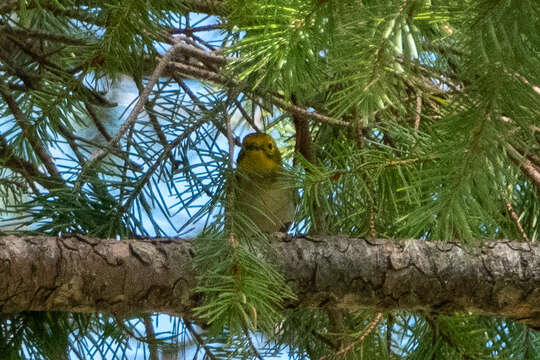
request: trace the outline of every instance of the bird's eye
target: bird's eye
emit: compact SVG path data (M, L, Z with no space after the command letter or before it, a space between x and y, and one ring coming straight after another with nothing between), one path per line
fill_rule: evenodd
M272 150L273 146L273 145L274 144L270 143L267 145L270 150Z

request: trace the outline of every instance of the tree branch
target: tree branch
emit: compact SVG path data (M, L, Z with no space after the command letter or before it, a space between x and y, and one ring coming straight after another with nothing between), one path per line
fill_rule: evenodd
M39 170L35 165L23 159L16 156L14 151L12 148L0 134L0 168L4 167L9 169L14 172L22 175L31 187L35 190L33 183L35 181L45 188L51 190L59 187L61 184L42 173Z
M527 157L523 157L511 144L507 144L507 153L511 161L518 166L525 176L528 177L531 182L536 188L540 195L540 168L534 165Z
M381 312L398 309L419 310L434 313L466 312L471 314L508 317L540 330L540 243L506 242L488 242L469 248L455 243L441 243L418 240L399 241L376 239L365 240L338 236L328 236L315 238L295 238L290 241L275 241L271 243L277 255L271 260L282 269L286 280L298 297L297 301L285 305L289 307L323 307L332 302L338 308L352 311L367 307ZM165 312L192 318L192 308L201 305L200 295L194 292L198 277L194 269L194 249L191 241L175 239L123 240L95 239L84 237L6 236L0 238L0 295L0 312L42 311L105 312L124 314L144 312Z
M234 87L240 86L231 80L229 80L222 75L216 72L207 70L199 67L177 62L171 62L171 67L175 67L178 72L183 75L201 81L208 81L216 84ZM318 121L334 125L349 127L351 124L345 121L326 116L313 111L309 111L305 109L290 103L277 96L271 96L270 101L275 105L291 113ZM262 94L256 94L260 96Z
M158 80L161 73L180 44L177 43L162 57L158 63L147 84L137 102L134 108L124 123L120 127L117 133L108 143L107 147L97 150L88 160L84 165L79 176L77 183L79 188L81 180L83 180L86 173L96 163L105 157L110 151L113 148L118 144L124 135L134 124L137 120L139 115L142 111L147 100L154 86Z
M54 180L61 182L61 176L54 162L50 156L46 148L37 136L33 127L30 122L19 107L15 99L14 99L6 88L4 84L0 84L0 95L7 104L10 111L14 117L18 125L21 129L25 138L30 144L37 157L38 157Z

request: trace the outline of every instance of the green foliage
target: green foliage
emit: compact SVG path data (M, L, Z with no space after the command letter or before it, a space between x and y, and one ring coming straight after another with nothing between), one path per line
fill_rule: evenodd
M230 6L241 11L233 11L229 19L229 24L234 31L240 31L242 35L241 41L229 50L234 54L240 55L239 61L231 63L231 71L238 80L244 81L250 85L252 89L261 88L268 91L279 89L282 94L288 96L297 91L309 94L317 87L321 80L320 73L323 69L324 59L319 53L325 51L332 32L331 2L287 1L270 1L264 2L248 0L230 1Z
M283 300L294 296L284 283L284 279L277 270L241 247L231 246L224 250L223 241L235 241L222 236L212 239L204 236L198 239L200 243L204 242L209 249L199 248L201 262L217 264L208 268L198 267L203 271L202 284L197 290L206 295L205 305L196 309L196 314L221 333L225 328L235 334L239 333L244 327L265 332L269 332L281 317L279 313L283 304ZM221 244L214 245L217 240ZM222 250L218 253L213 251Z
M2 315L2 322L0 326L0 349L3 359L67 359L70 353L79 357L90 357L99 356L103 358L118 359L124 358L128 339L125 334L111 318L105 316L49 312L25 312L20 314Z
M196 259L198 272L203 274L200 278L201 285L197 289L205 298L205 304L195 309L195 314L213 328L212 333L219 336L225 330L236 335L248 330L271 334L282 317L281 312L285 301L289 301L295 298L278 269L272 263L275 256L269 244L269 234L262 233L251 219L237 209L234 196L237 177L233 174L227 177L227 186L221 198L222 202L221 208L226 210L225 214L218 217L210 228L198 236L195 242L197 255Z
M5 316L0 320L0 354L7 358L57 359L77 350L81 357L126 358L130 339L146 350L152 344L173 351L197 342L196 357L251 358L288 352L292 359L509 359L536 359L540 357L539 333L504 319L402 312L386 313L370 328L378 315L368 311L345 314L340 328L328 309L282 309L294 297L274 263L266 235L229 203L235 184L230 163L242 134L261 129L273 134L287 159L288 185L300 192L293 232L304 233L324 229L326 233L393 238L419 238L429 241L459 241L467 244L498 239L539 241L540 237L540 185L531 170L540 173L540 133L537 114L540 107L540 9L537 0L398 1L346 0L229 0L223 8L206 1L23 1L0 4L0 192L1 232L82 233L103 237L154 236L195 236L201 284L198 289L206 301L195 313L211 329L193 331L175 317L168 340L150 341L151 335L138 329L145 324L144 316L122 323L102 315L33 313ZM160 58L176 40L197 51L175 54L145 101L144 111L114 146L108 145L133 108L132 97L140 97ZM302 115L290 113L289 101L306 110L315 161L311 163L293 152L294 122ZM84 166L99 149L108 154L89 170ZM132 80L131 98L122 86ZM215 11L219 18L192 14ZM342 121L338 126L327 117Z

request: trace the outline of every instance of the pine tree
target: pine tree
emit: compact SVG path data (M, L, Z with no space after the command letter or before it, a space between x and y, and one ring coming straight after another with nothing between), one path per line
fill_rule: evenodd
M340 235L372 239L417 239L475 247L482 241L506 240L533 244L540 240L540 5L534 0L397 1L347 0L224 0L134 1L4 1L0 8L0 235L47 235L76 234L82 238L149 238L194 236L199 295L203 303L185 318L170 316L167 334L154 329L164 316L43 312L8 313L0 304L0 354L6 359L129 358L134 348L149 358L184 353L191 346L201 358L265 358L279 355L295 359L540 359L539 333L516 319L404 309L380 312L376 307L351 311L328 304L315 307L288 307L297 297L277 265L269 239L231 205L235 177L234 162L242 135L261 130L277 139L290 177L285 185L299 191L298 213L290 236ZM125 86L130 83L137 93L131 104L126 104Z

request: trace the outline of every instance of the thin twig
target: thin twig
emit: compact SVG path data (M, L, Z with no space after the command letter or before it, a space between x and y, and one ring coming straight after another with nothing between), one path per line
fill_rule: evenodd
M378 312L375 318L368 326L360 336L357 340L351 343L346 347L335 353L334 356L338 356L346 353L352 349L354 347L365 340L365 339L372 331L379 322L383 316L382 312ZM327 358L327 356L323 356L318 360L323 360Z
M191 99L194 105L195 104L202 112L206 113L209 111L204 104L193 92L184 82L180 77L173 73L173 77L178 84ZM219 122L215 120L214 124L220 132L226 136L227 134L226 128ZM236 146L241 146L241 142L238 137L234 137L234 141Z
M233 177L227 182L226 207L227 205L226 216L226 227L229 232L229 237L228 239L229 243L236 251L237 243L234 232L234 187L235 183ZM232 171L234 167L234 142L233 133L231 125L231 120L227 113L226 115L227 119L226 124L226 130L229 148L229 170Z
M530 240L521 224L520 223L519 218L517 214L514 210L511 204L508 200L507 201L506 199L505 204L510 215L514 221L518 229L525 241L529 242Z
M199 32L217 30L222 29L223 26L220 24L213 24L204 26L196 27L188 27L183 29L173 28L172 28L168 30L170 34L186 34L190 35L194 33L195 32Z
M201 60L201 61L205 60L220 66L226 65L228 61L233 58L228 58L205 51L201 49L196 48L195 46L191 46L180 43L178 43L179 45L176 52L181 53L187 56L191 56Z
M149 350L150 354L150 360L159 360L158 353L158 349L157 344L155 340L155 335L153 326L151 318L149 315L144 315L143 320L145 326L146 334L147 337L150 343L148 345Z
M124 324L124 320L117 314L113 314L114 317L118 326L119 326L131 337L135 339L140 342L147 343L145 344L155 343L156 341L155 339L151 340L147 337L142 337L137 335L129 328Z
M184 322L185 326L188 331L195 339L197 343L201 346L202 346L205 351L207 356L212 360L217 360L217 359L208 347L205 342L199 334L198 334L189 321L185 320Z
M206 80L221 85L236 87L239 85L237 84L214 71L210 71L202 68L176 62L170 63L182 74L191 77L197 80ZM303 116L321 122L328 123L334 125L349 127L353 125L348 122L320 114L314 111L311 111L292 104L275 95L270 98L272 103L286 111Z
M438 335L440 336L442 340L452 347L454 347L459 355L461 355L464 360L472 360L472 357L467 354L460 346L460 344L458 344L450 337L444 332L443 331L439 331L440 329L433 318L429 316L426 316L426 320L431 329ZM433 336L433 339L435 343L436 341L435 336Z
M241 103L235 98L233 100L237 108L245 119L255 131L260 132L261 132L261 129L256 125L254 120L246 111L243 107Z
M92 44L86 39L81 39L73 37L68 35L57 33L49 33L31 29L17 28L9 26L0 25L0 32L2 32L19 36L23 36L26 38L34 38L44 40L48 40L52 42L56 42L68 44L73 45L78 45L83 46Z
M8 35L8 38L22 51L26 54L30 56L32 59L40 64L59 71L63 70L56 64L52 62L47 59L50 54L38 54L31 50L28 45L23 42L23 39L20 39L16 36L12 35Z
M287 102L283 100L276 96L272 96L271 99L272 102L283 109L288 111L294 113L305 116L308 118L333 125L348 127L352 126L353 124L345 121L323 115L318 113L314 111L309 111L306 109Z
M30 144L36 154L52 177L54 177L56 181L61 181L61 175L56 166L56 165L50 156L45 147L39 140L35 132L34 127L30 125L30 121L24 114L19 107L16 101L7 90L4 84L0 84L0 94L1 96L7 104L18 125L21 129L25 138Z
M42 173L39 170L35 165L21 158L17 157L13 149L0 134L0 159L2 159L2 166L7 168L16 173L21 174L35 194L39 194L39 191L33 182L36 182L45 188L51 190L58 187L59 184Z
M323 335L319 333L314 330L312 330L312 335L320 341L328 346L334 350L334 351L338 351L339 349L332 341Z
M171 62L171 66L175 67L177 71L186 76L194 78L196 80L204 80L212 82L221 85L228 85L226 84L234 85L223 76L216 72L207 70L202 68L182 63L176 62Z
M372 238L376 238L377 232L376 234L375 219L374 221L373 207L371 207L370 212L370 219L369 223L370 229L370 235Z
M540 168L538 168L527 158L522 156L517 149L515 149L512 145L508 144L507 146L509 158L522 170L523 174L527 176L535 187L540 195Z
M86 160L82 154L79 150L79 147L75 140L74 136L62 123L58 123L60 124L57 124L59 132L66 140L72 150L77 158L80 164L84 163Z
M63 137L64 136L68 139L75 140L87 145L89 145L98 148L102 148L106 146L105 144L101 144L91 140L86 139L70 133L63 132L61 126L59 129ZM120 150L122 149L114 148L111 151L111 155L112 154L124 160L129 163L131 169L135 171L140 171L142 167L129 158L129 154ZM83 147L84 150L89 153L90 151ZM83 160L79 162L82 164L87 160ZM68 143L71 144L69 140Z
M202 120L185 129L182 135L179 136L165 147L162 152L151 167L148 170L137 182L134 188L126 202L121 206L119 208L119 212L123 212L127 210L133 201L138 195L142 189L147 183L152 175L159 167L162 163L165 158L169 156L170 152L184 140L191 135L191 133L199 128L199 127L206 121Z
M87 170L93 167L93 165L102 159L110 152L112 148L116 146L127 131L133 126L144 107L144 105L150 95L150 94L160 75L167 65L174 53L181 44L177 43L161 58L153 72L147 84L137 102L134 108L126 120L119 129L116 135L108 143L106 147L98 150L91 156L81 170L77 183L79 188L82 180L86 174Z
M255 346L252 340L247 327L244 321L242 321L242 328L246 337L247 341L254 356L256 358L260 360L264 360Z
M229 148L229 165L230 169L234 169L234 146L235 146L234 142L234 138L232 129L230 116L227 115L227 136Z
M414 133L417 137L420 124L422 108L422 90L418 88L416 96L416 110L414 128Z
M153 128L156 133L158 137L159 141L163 148L166 148L168 143L165 135L154 112L155 99L154 101L145 103L145 111L149 118ZM142 93L143 89L141 80L139 77L135 82L138 89L139 93ZM175 164L175 160L172 152L169 157L172 164Z
M92 107L92 106L87 103L85 103L85 107L93 122L97 129L100 133L105 139L106 141L110 141L111 140L111 136L110 135L101 121Z
M392 349L392 331L394 322L394 318L392 314L388 314L387 319L387 328L386 332L387 352L391 359Z

